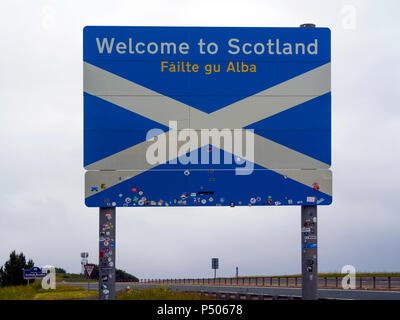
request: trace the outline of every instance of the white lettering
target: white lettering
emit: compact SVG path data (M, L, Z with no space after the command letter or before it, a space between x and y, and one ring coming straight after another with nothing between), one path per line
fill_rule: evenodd
M179 52L182 54L188 54L189 48L189 44L185 42L184 42L180 44L179 47Z
M240 47L234 44L233 43L233 42L238 43L239 41L239 39L232 38L234 39L230 39L228 42L229 47L232 47L237 50L235 51L228 50L229 53L232 54L236 55L237 54L240 52Z
M126 43L122 42L119 42L116 46L116 50L119 54L123 54L126 53L127 46Z
M104 48L105 45L107 48L107 53L110 54L111 54L113 45L114 45L115 38L113 38L111 39L111 43L108 42L108 39L104 38L103 39L102 43L100 46L100 42L99 38L96 38L97 45L99 53L102 54L103 54Z
M310 43L307 47L307 50L310 55L317 55L318 53L318 41L319 40L315 39L314 43ZM315 48L313 49L315 50L311 51L311 47Z

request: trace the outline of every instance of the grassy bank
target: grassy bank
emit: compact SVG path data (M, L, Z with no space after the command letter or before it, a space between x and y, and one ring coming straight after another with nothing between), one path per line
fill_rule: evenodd
M174 291L166 287L161 286L156 288L136 289L131 289L129 292L119 293L115 296L117 300L207 300L211 299L200 295L199 293L190 293Z
M92 291L88 292L85 288L81 287L77 287L62 285L57 285L56 290L42 290L40 281L28 286L20 286L0 287L0 300L61 300L82 299L86 299L97 298L97 291Z
M59 282L65 281L68 282L87 282L88 280L86 276L79 274L60 273L57 273L56 276L56 281ZM92 282L97 282L97 280L90 279L89 281Z

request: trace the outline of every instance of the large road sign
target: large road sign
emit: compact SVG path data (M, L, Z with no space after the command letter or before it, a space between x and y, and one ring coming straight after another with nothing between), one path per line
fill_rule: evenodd
M226 28L174 27L85 27L84 33L84 166L87 171L85 178L85 204L90 207L137 206L292 205L326 205L332 203L331 138L330 31L326 28Z

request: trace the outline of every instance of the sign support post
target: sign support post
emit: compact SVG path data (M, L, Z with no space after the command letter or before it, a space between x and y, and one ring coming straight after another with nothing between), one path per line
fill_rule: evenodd
M303 300L317 300L318 273L317 240L317 205L301 206L301 228L302 239L301 243L302 257L302 296Z
M302 269L302 296L303 300L317 300L318 298L317 290L318 284L318 267L317 246L318 242L317 233L317 205L301 206L301 231ZM301 24L300 27L311 28L315 28L317 25L310 23Z
M115 252L116 218L116 207L100 207L99 210L99 289L99 300L115 300L115 283L116 279L115 274Z

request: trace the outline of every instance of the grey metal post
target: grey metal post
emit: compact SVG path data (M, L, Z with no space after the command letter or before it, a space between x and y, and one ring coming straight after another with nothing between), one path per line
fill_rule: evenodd
M99 210L99 290L99 300L115 300L115 283L116 281L115 270L116 236L116 207L106 208L101 207Z
M305 300L317 300L318 273L317 244L318 244L317 237L317 205L301 206L301 229L302 271L302 298Z
M317 241L317 206L312 205L310 206L302 206L301 211L301 222L302 234L301 238L302 254L302 298L305 300L316 300L318 297L317 293L318 279ZM300 24L300 27L316 27L316 25L311 23Z

